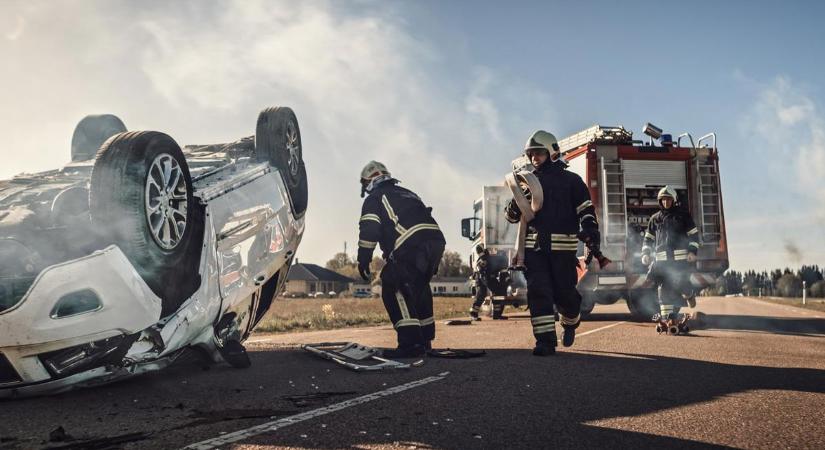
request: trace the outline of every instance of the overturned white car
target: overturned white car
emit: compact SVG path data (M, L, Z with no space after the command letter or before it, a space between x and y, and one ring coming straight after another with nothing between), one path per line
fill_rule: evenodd
M216 362L222 359L239 368L250 364L242 344L280 292L304 230L304 217L307 206L307 180L297 119L291 108L275 107L260 112L255 135L227 144L180 146L168 135L152 131L127 131L121 120L112 115L87 116L77 126L72 141L72 162L57 170L0 181L0 398L59 392L75 387L104 383L167 366L189 347L203 350Z

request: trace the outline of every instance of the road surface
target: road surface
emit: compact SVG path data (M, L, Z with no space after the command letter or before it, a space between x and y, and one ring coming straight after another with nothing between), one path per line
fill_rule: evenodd
M650 323L632 322L623 303L597 307L590 319L581 325L575 346L545 358L533 357L529 317L524 313L512 314L511 321L484 321L467 326L438 326L436 347L486 349L486 357L463 360L426 358L423 366L400 372L359 374L313 356L296 347L303 342L354 341L373 346L393 346L395 332L389 327L254 336L248 345L254 366L242 371L219 365L207 369L195 360L185 361L164 371L120 383L48 397L0 402L0 448L204 448L264 449L280 447L315 448L642 448L825 448L825 313L766 303L748 298L699 298L698 309L707 314L706 326L685 337L658 336Z

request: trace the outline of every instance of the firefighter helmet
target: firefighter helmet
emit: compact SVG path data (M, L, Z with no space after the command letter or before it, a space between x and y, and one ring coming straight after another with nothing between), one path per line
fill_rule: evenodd
M552 159L556 159L560 151L557 139L553 134L542 130L538 130L532 134L525 144L524 153L529 157L530 150L546 150Z
M370 161L361 171L361 183L368 182L377 177L383 175L390 175L390 173L384 164L376 161Z
M660 205L662 205L662 198L667 197L672 198L674 205L676 202L678 197L675 189L668 184L659 191L657 195L657 199Z
M391 177L390 173L384 164L373 160L366 164L366 166L362 169L360 181L361 187L361 197L364 197L373 181L380 177Z

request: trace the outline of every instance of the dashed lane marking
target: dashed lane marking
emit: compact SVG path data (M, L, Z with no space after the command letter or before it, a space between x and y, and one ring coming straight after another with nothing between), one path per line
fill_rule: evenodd
M268 433L318 417L348 408L383 398L446 378L450 372L443 372L436 375L425 378L338 403L248 428L190 445L184 448L194 450L211 450L227 444L234 443L255 436Z
M579 334L578 335L579 337L594 333L617 326L621 324L626 323L625 321L621 321L610 325L605 326L592 330Z

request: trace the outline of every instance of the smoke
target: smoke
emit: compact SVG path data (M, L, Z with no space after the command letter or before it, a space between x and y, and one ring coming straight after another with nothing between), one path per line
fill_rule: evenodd
M386 164L403 185L418 192L431 207L447 238L449 247L461 249L465 243L459 235L458 220L472 213L471 206L484 184L497 184L529 132L556 124L552 99L544 92L496 70L469 63L461 49L412 30L405 19L416 6L395 3L361 2L346 6L326 1L282 2L254 1L213 2L31 2L6 5L9 15L21 15L28 23L25 34L10 46L15 65L8 73L0 73L1 84L23 87L18 94L0 94L4 104L21 104L14 114L0 112L0 126L14 127L11 148L38 148L31 160L16 160L3 170L48 169L67 160L69 137L75 122L85 114L111 112L121 116L129 129L154 129L166 132L182 144L225 142L253 133L257 111L271 105L289 105L296 111L301 128L309 179L310 198L306 234L300 251L304 259L323 263L343 241L356 242L360 205L358 177L362 165L373 158ZM50 110L50 119L35 126L47 100L60 99ZM504 112L523 109L525 100L536 106L532 116Z
M804 261L803 253L795 243L789 240L785 240L784 245L785 250L791 262L795 264L800 264Z

